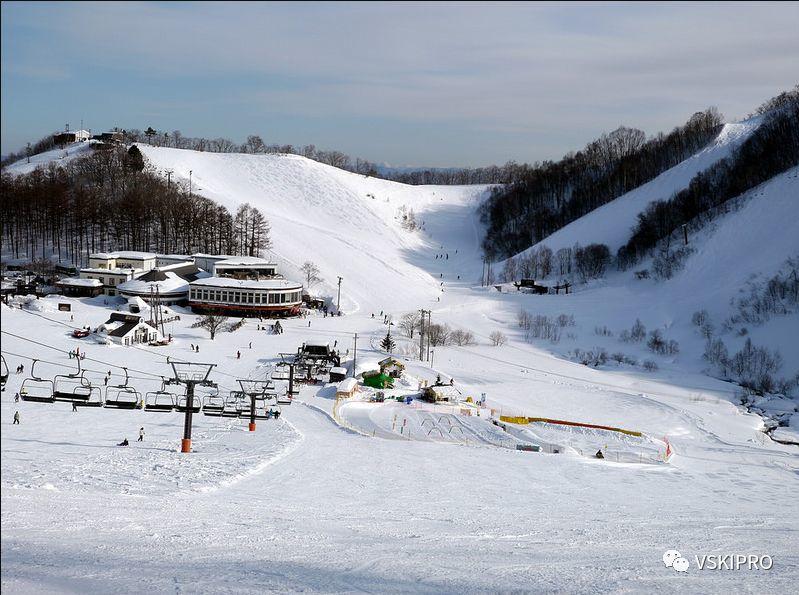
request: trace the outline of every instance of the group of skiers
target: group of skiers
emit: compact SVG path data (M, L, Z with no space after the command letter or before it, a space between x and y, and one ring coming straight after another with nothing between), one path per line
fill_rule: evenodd
M143 442L145 434L145 432L144 427L141 427L139 431L139 436L137 441L139 442ZM118 446L129 446L129 442L127 438L124 438L124 440L120 443L116 445Z

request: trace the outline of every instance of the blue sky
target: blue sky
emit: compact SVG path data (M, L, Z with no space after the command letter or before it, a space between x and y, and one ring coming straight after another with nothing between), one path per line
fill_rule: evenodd
M186 136L227 137L239 143L249 134L260 134L267 143L312 144L391 165L470 166L557 158L620 124L642 128L648 133L668 130L686 120L693 112L715 104L729 119L744 116L764 100L799 83L799 3L636 3L494 4L484 3L86 3L2 2L2 153L12 151L68 124L100 130L114 126L179 130Z

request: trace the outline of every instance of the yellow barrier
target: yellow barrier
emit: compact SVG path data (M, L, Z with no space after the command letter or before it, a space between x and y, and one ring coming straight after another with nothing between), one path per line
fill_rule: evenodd
M501 415L499 420L508 423L523 424L528 424L528 418L521 416L506 416Z

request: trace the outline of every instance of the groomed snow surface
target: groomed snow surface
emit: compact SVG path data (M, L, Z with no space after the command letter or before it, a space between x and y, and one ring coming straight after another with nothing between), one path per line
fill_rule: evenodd
M2 307L2 347L11 375L0 406L2 446L2 587L5 592L405 592L597 592L601 591L790 592L799 581L798 515L799 457L796 447L774 443L762 431L762 419L738 407L735 387L701 373L702 340L690 324L692 310L708 306L718 325L740 280L753 273L772 274L796 246L795 170L759 189L744 206L709 227L682 273L666 283L635 282L630 274L614 274L567 297L508 294L473 286L480 273L480 228L474 213L483 188L415 188L357 176L295 157L218 155L142 147L149 161L192 176L204 193L232 207L249 200L272 220L277 259L319 263L328 291L341 273L344 316L286 320L281 336L259 331L257 319L211 341L188 311L164 329L175 338L169 347L123 348L70 337L71 327L98 326L122 302L104 298L31 300L24 310ZM434 348L432 365L414 360L416 345L393 328L410 379L433 381L438 374L475 400L486 392L488 406L503 414L563 419L643 431L641 440L543 424L510 427L506 432L485 420L431 412L401 403L334 402L335 387L307 387L277 420L260 420L251 434L244 421L194 415L193 454L177 453L184 418L180 414L83 408L12 401L25 375L13 373L22 356L39 357L36 372L49 379L75 367L65 352L80 346L88 378L99 386L110 369L113 385L122 381L121 365L130 368L131 383L144 393L160 388L160 375L170 375L166 357L217 363L214 375L223 394L236 388L235 378L265 378L281 352L293 352L307 340L336 342L352 366L353 333L358 332L358 368L386 356L377 349L386 332L380 310L395 316L420 308L431 309L433 321L474 331L477 345ZM590 368L563 358L569 350L598 345L657 360L660 370L651 374L629 365ZM618 341L617 334L637 317L681 342L681 354L662 358ZM535 313L575 316L559 344L525 342L515 318L521 307ZM769 554L775 562L770 571L698 571L694 554ZM740 261L716 257L741 226L770 241L758 252L742 241ZM687 574L664 567L661 557L667 549L678 549L692 564ZM401 204L413 209L426 231L406 232L395 218ZM785 328L785 344L796 326L796 316L776 319L751 333ZM667 438L675 452L668 464L644 462L648 452L656 457ZM518 443L564 447L558 454L516 451ZM487 336L496 329L508 335L508 344L492 348ZM781 217L784 226L757 225L759 215ZM597 460L590 455L598 447L620 456ZM613 328L613 338L593 334L597 324ZM413 393L416 385L409 381L393 391ZM798 359L786 350L786 374ZM72 313L57 310L60 301L72 303ZM13 412L20 411L21 424L11 426ZM397 435L397 422L412 430ZM127 436L131 447L114 446ZM142 425L146 440L135 442ZM707 281L696 290L696 275Z
M344 403L339 414L362 432L343 429L332 420L334 387L306 387L279 420L258 420L256 433L248 433L245 421L194 415L194 453L178 454L182 414L83 408L73 414L68 404L12 403L23 376L12 373L21 359L6 355L12 374L2 398L2 587L9 592L105 592L112 584L115 591L254 592L269 590L428 592L652 590L677 587L688 591L761 590L787 591L796 578L796 449L771 443L759 430L759 419L730 404L721 384L687 375L680 384L664 384L634 375L606 373L552 358L521 343L501 348L440 349L438 372L451 373L466 396L488 392L488 405L502 410L624 426L669 438L676 451L669 464L599 461L570 449L560 455L509 450L516 443L564 443L569 433L530 425L508 435L486 421L429 414L401 404ZM265 378L277 352L292 350L305 339L326 338L352 349L352 331L359 331L359 358L379 358L368 346L383 335L385 326L363 315L287 321L283 336L267 335L254 321L211 342L187 314L167 329L176 338L169 348L105 347L69 337L68 323L69 314L49 307L30 312L3 308L3 352L33 355L65 367L37 364L37 373L49 378L75 364L64 355L9 335L46 337L51 347L85 350L87 374L98 385L110 367L94 359L129 366L134 385L144 392L160 388L155 375L168 373L165 356L217 363L221 391L235 389L235 377ZM689 555L733 551L770 553L776 561L772 572L676 574L659 560L670 547ZM101 298L73 302L75 324L95 323L108 313ZM395 414L415 428L443 427L443 435L400 437L388 425ZM408 374L432 382L436 371L408 360ZM586 448L615 449L607 437L581 437ZM462 426L467 440L456 439L446 430L450 422ZM121 382L121 370L112 366L112 384ZM10 425L15 410L20 411L22 424ZM135 441L141 426L147 432L143 443ZM201 345L199 355L188 350L189 343ZM127 436L129 448L114 446Z

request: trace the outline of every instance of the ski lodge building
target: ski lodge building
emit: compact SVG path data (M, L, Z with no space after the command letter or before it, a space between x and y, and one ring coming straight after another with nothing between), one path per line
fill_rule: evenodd
M195 262L199 265L200 261L211 267L212 276L190 282L189 304L194 312L212 312L245 316L285 316L298 314L302 301L302 284L287 280L277 274L277 265L265 259L254 257L220 257L205 255L195 255Z

